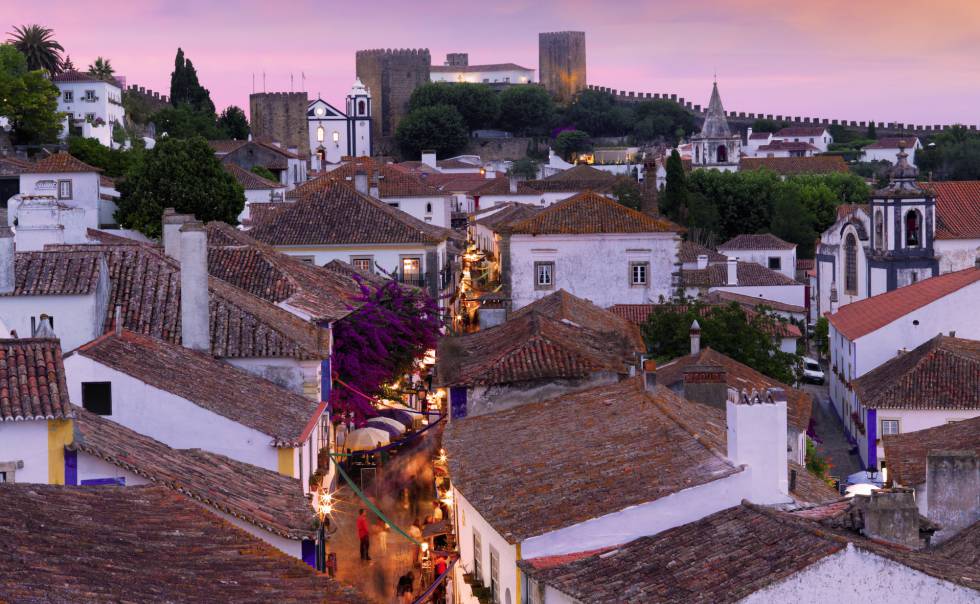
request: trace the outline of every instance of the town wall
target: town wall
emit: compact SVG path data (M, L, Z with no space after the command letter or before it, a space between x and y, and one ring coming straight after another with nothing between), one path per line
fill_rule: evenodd
M543 33L539 33L539 81L560 102L569 102L578 91L586 88L587 77L586 68L586 47L585 32L564 31Z
M249 96L250 112L250 124L253 137L257 140L280 143L284 149L295 149L296 154L307 160L310 154L308 133L307 112L309 103L307 93L303 92L288 92L254 93Z
M372 139L384 147L383 140L393 136L400 120L407 112L408 102L413 91L418 87L430 81L431 56L428 49L372 49L356 51L356 75L372 94Z

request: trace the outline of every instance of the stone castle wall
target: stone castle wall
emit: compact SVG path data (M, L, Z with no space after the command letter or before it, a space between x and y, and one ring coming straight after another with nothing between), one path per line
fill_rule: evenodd
M372 139L379 142L393 136L400 120L407 112L409 98L416 88L430 81L431 56L428 49L373 49L356 51L356 75L372 94Z
M135 84L127 86L125 93L139 97L148 107L153 112L171 107L168 96Z
M310 151L307 117L308 99L306 92L275 92L271 93L254 93L249 96L250 110L250 125L254 139L280 143L283 148L296 148L296 152L303 158L308 158Z
M560 102L568 102L579 91L587 87L585 32L564 31L543 33L539 33L539 81Z

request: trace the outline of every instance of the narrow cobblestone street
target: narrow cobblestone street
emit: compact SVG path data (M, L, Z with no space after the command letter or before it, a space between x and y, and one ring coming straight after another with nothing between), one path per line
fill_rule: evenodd
M815 385L807 384L803 388L814 397L813 415L816 433L821 442L815 443L818 453L827 458L831 464L830 475L846 480L847 476L862 469L859 456L850 452L852 446L845 436L843 425L833 410L828 395L828 387L824 385Z

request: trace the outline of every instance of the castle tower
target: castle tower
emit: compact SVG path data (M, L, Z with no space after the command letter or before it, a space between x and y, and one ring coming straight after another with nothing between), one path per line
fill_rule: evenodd
M368 156L372 155L371 137L372 103L371 94L358 77L346 99L348 155L352 157Z
M282 147L293 151L303 158L308 159L310 151L308 137L307 109L309 104L306 92L276 92L272 93L254 93L249 96L250 112L250 123L253 139L280 143Z
M585 88L587 84L586 73L586 55L585 32L564 31L564 32L539 33L539 82L560 102L564 103L570 101L576 93Z
M371 124L371 137L375 146L381 143L382 139L393 136L398 123L407 112L408 102L412 92L418 87L429 82L431 61L429 49L374 49L356 51L356 76L371 93L373 109Z
M712 92L703 126L699 134L692 136L692 167L697 167L731 171L737 171L741 152L741 137L737 134L733 135L729 127L718 89L717 82L714 82Z

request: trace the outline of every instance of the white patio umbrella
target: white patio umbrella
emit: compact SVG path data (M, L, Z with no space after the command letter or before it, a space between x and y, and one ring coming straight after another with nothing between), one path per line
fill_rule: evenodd
M406 429L405 425L403 423L391 418L378 416L367 420L368 424L376 423L380 424L384 424L396 430L400 434L404 433Z
M371 450L379 446L387 445L390 441L389 434L385 431L377 428L365 427L353 431L349 433L343 445L345 449L349 449L352 451Z

